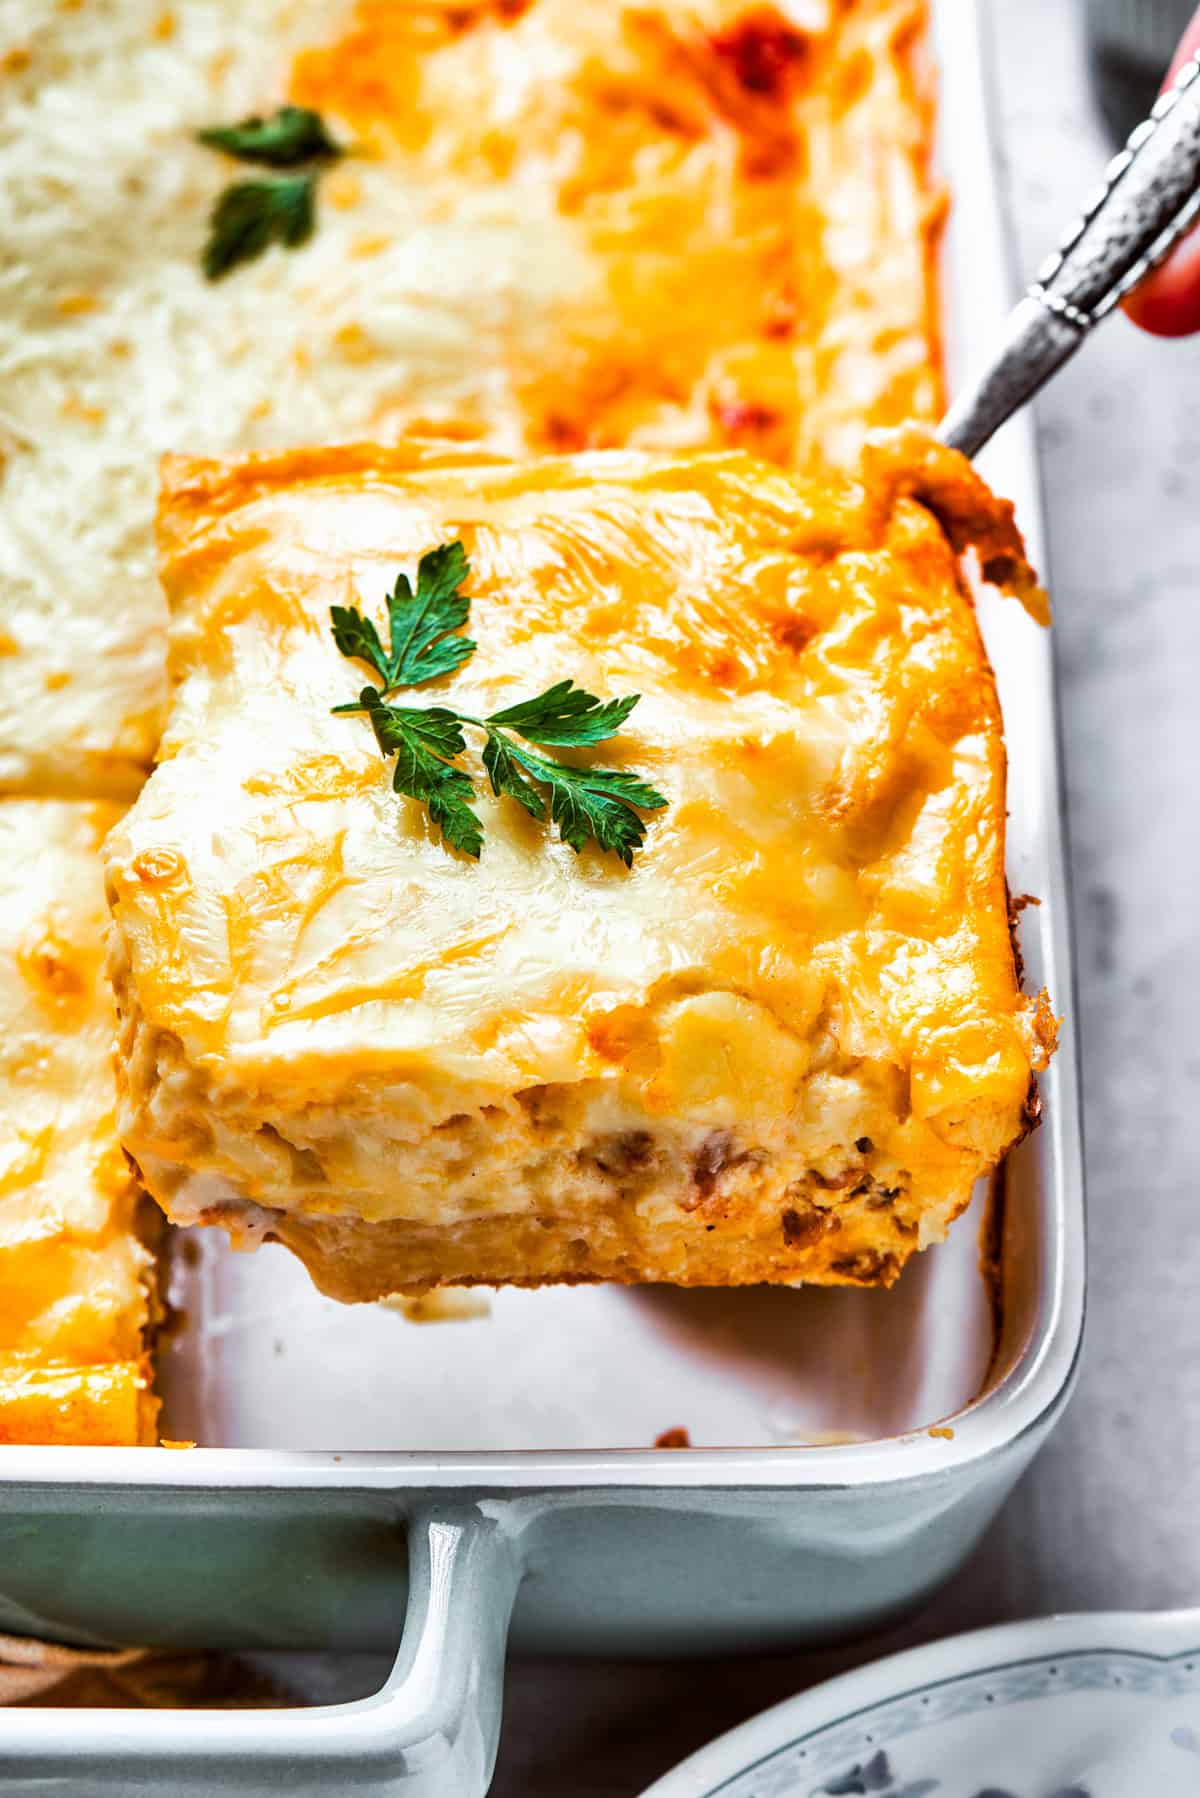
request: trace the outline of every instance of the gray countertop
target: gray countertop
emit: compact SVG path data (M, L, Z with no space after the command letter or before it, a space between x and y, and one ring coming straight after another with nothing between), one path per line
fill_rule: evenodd
M1045 395L1037 411L1048 517L1072 843L1089 1180L1090 1312L1082 1381L1068 1414L959 1579L909 1626L839 1653L682 1664L523 1662L510 1667L496 1798L631 1798L678 1759L726 1728L822 1677L910 1643L998 1621L1072 1609L1166 1607L1200 1601L1200 1233L1191 1216L1200 1199L1200 1147L1190 1145L1188 1119L1200 1102L1200 925L1193 879L1200 885L1200 594L1200 340L1156 344L1120 319L1108 325ZM993 0L1008 190L1023 269L1032 269L1101 170L1108 148L1088 91L1080 13L1073 0Z

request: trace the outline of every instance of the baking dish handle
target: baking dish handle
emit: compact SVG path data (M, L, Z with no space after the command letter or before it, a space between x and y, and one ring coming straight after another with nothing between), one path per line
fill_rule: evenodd
M369 1798L483 1798L490 1782L499 1734L505 1652L510 1614L521 1575L519 1552L501 1525L474 1505L417 1512L409 1521L409 1594L402 1641L391 1675L380 1692L347 1705L251 1711L82 1710L31 1707L0 1712L0 1778L7 1798L61 1791L75 1798L161 1791L175 1798L210 1798L215 1791L255 1798L286 1791L294 1798L338 1792Z

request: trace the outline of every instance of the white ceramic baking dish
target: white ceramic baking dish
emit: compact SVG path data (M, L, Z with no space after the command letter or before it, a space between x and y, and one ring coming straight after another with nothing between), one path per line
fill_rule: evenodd
M70 1640L218 1646L402 1646L386 1689L355 1705L293 1711L97 1713L26 1709L0 1714L0 1773L9 1792L329 1793L475 1796L485 1790L494 1753L506 1638L542 1648L673 1654L803 1642L861 1629L909 1608L959 1566L1052 1426L1068 1395L1081 1337L1084 1284L1083 1190L1064 851L1050 643L1013 604L984 595L981 613L1004 704L1010 752L1010 886L1040 899L1019 924L1028 982L1047 985L1067 1017L1060 1050L1042 1086L1046 1120L1008 1161L1000 1238L998 1331L980 1232L995 1216L983 1194L947 1244L910 1266L895 1292L502 1292L488 1316L423 1328L384 1308L339 1308L318 1297L281 1249L237 1258L210 1240L176 1262L187 1327L164 1354L168 1433L226 1445L188 1451L12 1448L0 1453L0 1629ZM935 28L942 73L942 161L957 203L946 243L947 360L951 376L985 353L1011 298L989 135L975 0L942 0ZM985 472L1014 499L1037 558L1041 548L1032 430L1019 419L990 448ZM650 1447L663 1430L685 1427L694 1445L688 1452Z

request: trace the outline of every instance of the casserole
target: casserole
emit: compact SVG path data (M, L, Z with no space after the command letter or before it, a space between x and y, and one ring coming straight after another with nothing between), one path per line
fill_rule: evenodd
M154 1443L156 1410L145 1343L151 1258L137 1228L145 1206L117 1137L112 1079L113 1000L103 961L104 893L97 861L98 847L121 813L111 804L31 798L0 800L0 1090L3 1094L0 1229L0 1443Z
M998 702L956 552L972 549L989 579L1046 616L1011 513L965 460L914 426L870 439L854 476L793 476L736 451L681 458L626 449L512 462L453 448L335 446L220 461L168 458L159 518L173 694L156 771L105 845L122 1141L150 1192L175 1223L217 1223L238 1240L285 1242L333 1297L366 1301L451 1283L530 1287L555 1280L723 1287L756 1283L892 1285L912 1254L938 1241L1029 1123L1055 1031L1047 997L1019 990L1004 870L1005 759ZM445 635L392 708L360 670L391 676L377 636L354 634L348 670L329 620L372 620L400 562L416 564L416 596L396 602L393 643L433 604L448 556L457 634ZM413 797L448 775L422 734L455 719L450 705L519 778L488 790L455 763L456 802L439 813ZM554 707L578 699L603 719L590 760L553 760L563 715L540 716L550 671ZM583 813L610 780L654 805L649 827L621 802ZM406 734L404 787L394 792L379 765L392 728ZM522 766L568 806L565 842ZM591 825L624 848L628 866L587 834Z
M896 1338L873 1341L882 1396L876 1440L820 1446L608 1450L614 1414L627 1418L625 1441L649 1441L635 1360L622 1360L606 1332L607 1380L562 1399L597 1438L569 1453L534 1444L550 1413L563 1334L541 1312L546 1379L539 1391L515 1389L505 1448L364 1453L344 1397L324 1418L342 1446L307 1452L240 1447L169 1454L153 1451L10 1449L0 1461L0 1628L86 1640L365 1646L405 1635L394 1674L382 1694L358 1704L308 1712L122 1715L23 1710L0 1717L0 1762L11 1790L125 1791L164 1784L188 1798L223 1791L482 1793L494 1749L504 1640L511 1605L517 1644L659 1654L809 1640L874 1624L910 1606L960 1565L1063 1408L1078 1353L1083 1314L1083 1206L1069 940L1049 646L1031 623L984 601L981 617L1005 712L1010 756L1009 884L1042 902L1022 914L1021 939L1030 987L1048 986L1069 1015L1060 1050L1043 1081L1044 1125L1009 1158L1001 1265L1003 1322L994 1356L976 1335L974 1360L947 1382L923 1379L929 1347L971 1338L974 1300L926 1333L929 1273L912 1269L892 1295L828 1294L831 1302L888 1307ZM984 120L976 8L950 0L938 10L944 161L971 210L948 234L948 359L952 377L989 340L1009 298ZM233 1281L276 1282L277 1313L239 1343L239 1389L225 1389L226 1441L246 1440L254 1404L274 1412L276 1431L313 1430L323 1351L340 1339L319 1299L302 1302L263 1253L262 1264L200 1266L193 1280L224 1302ZM997 489L1014 497L1036 562L1041 552L1029 425L1019 420L999 437L985 467ZM167 1428L181 1434L209 1396L190 1367L167 1373ZM313 1375L303 1389L272 1345L291 1312ZM217 1371L230 1313L214 1307L203 1358ZM449 1428L432 1401L411 1423L430 1443ZM810 1295L816 1342L833 1317L824 1295ZM872 1342L860 1309L844 1341ZM936 1278L954 1267L955 1241L938 1251ZM690 1358L686 1386L707 1380L703 1357ZM974 1248L966 1220L958 1226L972 1275ZM451 1325L418 1339L465 1341ZM396 1420L404 1388L382 1395ZM362 1327L403 1326L374 1311ZM660 1430L686 1421L663 1413Z

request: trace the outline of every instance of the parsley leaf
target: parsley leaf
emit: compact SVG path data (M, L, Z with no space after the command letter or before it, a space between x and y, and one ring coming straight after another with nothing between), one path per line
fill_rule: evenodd
M478 859L484 838L481 822L472 808L474 783L455 761L466 750L465 725L484 732L482 759L494 796L510 796L539 823L549 814L563 841L578 853L591 840L630 867L648 828L638 812L665 808L667 799L635 773L565 764L525 747L509 733L541 747L593 745L615 735L639 701L638 694L605 701L565 679L536 696L480 718L442 706L406 707L388 703L389 694L455 671L475 652L475 642L456 633L469 621L470 599L461 589L470 567L463 544L454 540L419 558L415 592L406 574L400 573L388 598L389 643L386 648L375 624L354 607L331 607L332 632L339 652L369 665L383 686L363 686L358 699L332 708L334 714L367 713L382 753L396 758L393 789L423 804L449 845Z
M545 803L541 795L523 774L514 753L514 748L502 734L489 728L482 757L494 793L497 797L506 794L516 799L535 820L542 821L546 815Z
M289 168L312 161L333 161L344 153L342 147L331 138L321 116L310 109L285 104L269 117L251 116L233 125L207 128L197 133L199 143L241 160L277 168Z
M489 715L488 724L511 727L528 740L543 745L579 746L600 742L616 733L639 701L637 695L606 702L578 687L569 679L558 683L538 697Z
M308 172L293 176L259 179L233 184L220 195L210 217L210 234L203 256L203 272L211 282L219 279L241 264L258 258L274 241L293 249L310 239L315 226L315 174Z
M387 705L380 697L378 688L363 687L360 699L371 720L379 746L385 756L397 753L429 754L448 760L464 752L465 741L458 715L445 708L404 708Z
M634 809L659 810L669 804L664 796L638 776L626 772L561 764L511 743L506 745L506 756L494 765L504 778L505 764L514 763L550 790L551 817L565 843L578 854L589 840L595 840L601 850L616 854L626 867L631 867L634 852L643 845L647 826ZM532 809L510 783L498 789L520 798L528 811ZM498 773L489 766L494 789ZM544 810L532 815L544 816Z
M420 557L415 595L406 574L399 574L388 602L391 651L386 678L390 686L412 686L454 671L473 654L476 646L469 638L447 636L468 622L470 599L459 590L470 569L462 541L454 541Z
M355 608L331 607L334 639L342 655L367 662L382 679L385 690L414 686L455 670L473 654L476 646L469 638L448 635L466 623L471 600L459 590L470 569L462 542L455 541L423 556L419 562L415 595L406 574L399 574L388 600L390 649L385 650L375 624Z
M374 623L356 609L333 606L331 612L334 640L342 656L367 662L387 682L388 678L389 660ZM364 709L360 704L335 708L340 711ZM373 692L377 689L363 689Z
M483 839L482 827L477 815L471 810L468 802L474 794L470 778L460 771L450 770L426 801L431 819L438 827L449 846L479 860ZM394 790L403 791L393 780Z
M451 758L463 752L465 742L457 715L443 708L402 708L389 706L380 699L378 689L364 686L359 699L368 714L383 754L397 756L392 781L393 790L423 803L450 846L478 859L484 837L480 820L470 808L475 789L467 773L451 765Z

